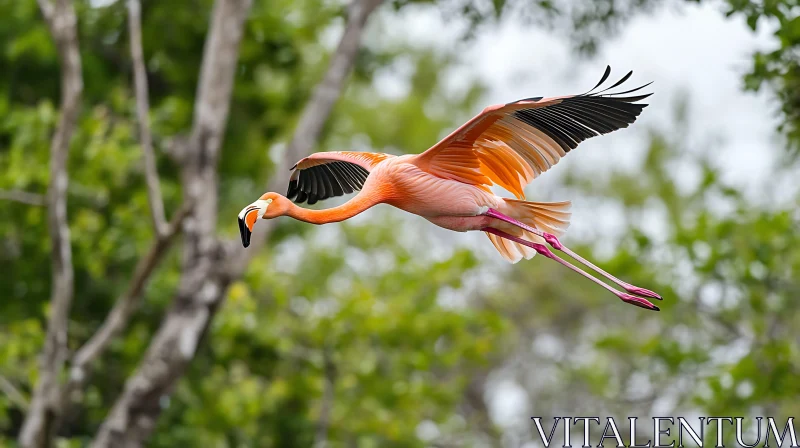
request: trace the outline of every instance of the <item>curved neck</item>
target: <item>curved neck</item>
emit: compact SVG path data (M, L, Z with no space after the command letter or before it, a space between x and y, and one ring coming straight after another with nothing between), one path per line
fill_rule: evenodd
M328 209L320 210L313 210L300 207L292 203L287 213L287 215L295 219L309 223L316 224L322 224L338 222L351 218L381 202L379 198L366 194L363 191L350 200L339 206Z

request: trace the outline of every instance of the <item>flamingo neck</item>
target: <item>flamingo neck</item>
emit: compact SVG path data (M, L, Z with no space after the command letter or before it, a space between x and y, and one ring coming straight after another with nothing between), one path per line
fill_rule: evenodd
M362 192L347 202L339 206L322 210L313 210L300 207L292 203L287 215L295 219L305 222L315 224L322 224L338 222L351 218L378 204L380 200L372 195L366 194Z

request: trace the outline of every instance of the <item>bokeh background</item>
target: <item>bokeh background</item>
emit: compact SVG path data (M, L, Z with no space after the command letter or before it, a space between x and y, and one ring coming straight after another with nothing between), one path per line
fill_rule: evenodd
M58 447L88 446L109 423L112 408L127 408L139 426L123 425L120 437L153 447L372 447L541 446L530 416L772 416L783 419L800 411L798 329L800 324L800 161L800 15L795 1L564 0L386 0L369 16L334 106L319 134L297 131L348 24L348 3L335 0L254 0L246 16L215 179L205 188L218 193L218 207L199 207L226 256L214 257L208 272L225 272L215 301L203 309L201 296L186 293L192 239L178 233L147 281L121 331L93 362L78 386L63 394L51 430ZM452 234L382 205L348 222L317 227L280 218L260 247L231 274L226 265L242 253L234 217L284 171L288 142L310 135L313 151L365 150L397 154L421 152L488 105L530 97L581 93L596 83L608 63L618 78L633 68L632 86L654 80L649 106L633 127L583 143L527 189L529 200L573 200L573 225L562 240L620 278L663 294L660 314L625 305L602 289L543 257L509 266L481 234ZM135 268L154 243L137 118L125 0L77 0L75 4L84 88L68 161L67 211L75 284L69 319L66 361L56 380L65 389L74 355L100 327L117 300L130 288ZM0 294L0 446L14 446L34 398L51 299L51 241L47 224L50 142L60 114L59 51L34 0L0 0ZM142 33L153 142L167 217L174 217L187 195L180 141L192 132L203 52L214 5L212 0L142 1ZM179 314L204 318L183 362L164 361L163 384L133 399L136 378L158 355L168 359L185 345L160 345L156 334Z

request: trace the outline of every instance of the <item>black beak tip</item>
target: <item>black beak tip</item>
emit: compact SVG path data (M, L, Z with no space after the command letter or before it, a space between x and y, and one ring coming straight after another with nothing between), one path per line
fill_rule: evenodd
M250 245L250 240L252 232L250 231L245 223L244 219L240 218L239 217L238 221L243 247L246 248Z

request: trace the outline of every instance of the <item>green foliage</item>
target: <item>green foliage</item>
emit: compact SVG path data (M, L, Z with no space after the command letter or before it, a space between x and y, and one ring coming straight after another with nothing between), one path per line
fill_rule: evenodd
M728 15L744 16L750 29L755 30L760 26L775 27L775 49L771 51L758 51L753 56L752 68L745 78L745 85L747 89L758 91L765 84L776 93L783 119L779 128L786 136L790 154L795 159L800 153L800 100L797 93L800 89L800 64L796 55L800 49L800 17L797 1L771 1L759 2L747 0L728 0Z

